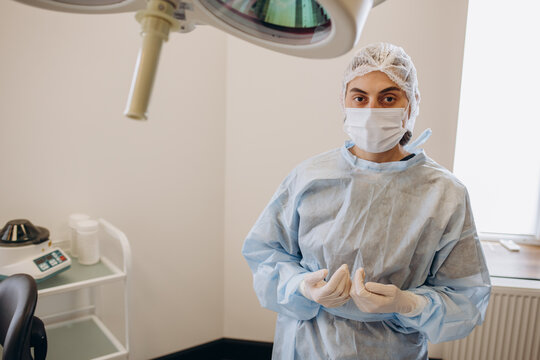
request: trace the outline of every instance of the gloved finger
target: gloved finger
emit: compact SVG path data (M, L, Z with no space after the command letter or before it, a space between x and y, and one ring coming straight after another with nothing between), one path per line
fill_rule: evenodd
M351 274L347 265L346 270L346 275L347 283L348 287L347 292L350 290L351 280Z
M350 276L350 274L349 269L347 264L343 264L341 267L342 269L343 267L346 272L346 274L349 278Z
M344 266L341 266L332 276L325 286L325 293L328 294L333 294L344 279L347 278L347 271L346 271Z
M342 302L346 302L351 298L350 295L344 292L344 293L335 298L335 301Z
M341 296L345 290L347 286L347 285L350 281L349 277L346 271L344 274L341 280L341 281L335 291L334 294L338 296Z
M349 272L348 265L346 264L342 264L336 271L332 277L339 277L340 279L344 277L348 277L349 276Z
M334 275L340 276L341 277L341 281L339 285L339 292L342 293L344 288L350 281L351 275L349 272L349 266L346 264L342 264L339 268Z
M347 297L344 298L340 300L338 307L339 306L341 306L347 303L350 299L351 298L347 296Z
M358 270L357 270L354 275L352 279L351 289L350 290L350 294L351 296L355 296L359 293L360 289L360 283L359 279Z
M347 279L346 287L341 295L347 298L351 297L350 296L350 294L353 284L350 280L351 279Z
M365 288L370 292L384 296L395 296L396 294L396 289L395 285L389 285L373 282L369 282L365 284Z
M345 279L345 288L344 286L342 293L341 291L340 297L345 298L349 298L350 296L351 289L353 284L350 277L350 273L348 271L348 267L347 270L347 275Z
M358 293L363 290L365 290L364 284L365 274L363 268L360 268L355 272L354 281L355 288L355 292Z
M312 286L325 279L328 273L328 269L322 269L315 272L307 274L304 278L306 285L308 285Z
M330 304L333 306L340 306L345 303L350 299L350 297L345 295L346 296L340 296L329 299L326 300L326 303Z
M357 287L356 286L356 275L354 275L351 280L350 285L351 283L349 293L352 294L355 292Z
M326 307L337 307L341 306L345 304L349 301L349 298L345 298L347 299L339 299L331 303L331 305Z
M363 268L362 268L358 270L357 271L355 275L356 281L355 280L356 285L355 294L356 297L360 297L367 300L371 301L371 296L372 298L375 294L371 293L365 286L365 273Z
M332 288L332 278L324 287L320 288L320 292L321 290L319 297L321 300L326 300L336 298L340 296L343 292L349 279L345 276L341 277L342 278L340 279L338 274L337 280L341 279L340 280L341 281L337 284L335 288Z

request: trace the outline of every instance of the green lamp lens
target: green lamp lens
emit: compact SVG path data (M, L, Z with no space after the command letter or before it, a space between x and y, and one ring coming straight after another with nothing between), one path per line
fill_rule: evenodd
M322 40L330 33L331 21L325 9L314 0L201 0L200 2L211 12L226 23L250 35L276 42L288 44L307 44Z
M314 0L269 0L261 1L239 0L218 0L221 4L237 11L250 17L269 24L291 28L312 28L326 24L329 20L325 10Z

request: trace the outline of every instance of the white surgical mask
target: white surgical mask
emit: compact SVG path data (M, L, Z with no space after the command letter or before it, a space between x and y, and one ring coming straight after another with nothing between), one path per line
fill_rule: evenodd
M407 115L406 108L346 108L346 118L343 128L345 132L354 142L356 146L365 151L373 153L380 153L391 149L397 145L407 130L403 126L403 121Z

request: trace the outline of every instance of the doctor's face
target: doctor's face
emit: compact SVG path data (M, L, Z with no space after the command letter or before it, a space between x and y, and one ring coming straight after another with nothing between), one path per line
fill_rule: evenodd
M408 100L405 92L398 87L385 73L379 71L375 71L355 78L348 83L345 98L345 107L350 108L405 108L408 104Z

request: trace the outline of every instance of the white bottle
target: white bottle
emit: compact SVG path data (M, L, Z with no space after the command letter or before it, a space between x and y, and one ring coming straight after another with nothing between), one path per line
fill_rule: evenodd
M100 258L98 233L99 225L98 221L94 220L85 220L77 222L77 234L78 262L83 265L91 265L97 263Z
M77 228L76 226L78 221L87 220L91 218L89 216L85 214L75 213L76 214L71 214L69 217L69 221L68 221L70 229L70 240L71 250L70 252L72 257L77 257L78 255L77 242Z

